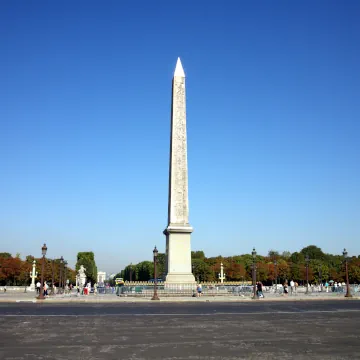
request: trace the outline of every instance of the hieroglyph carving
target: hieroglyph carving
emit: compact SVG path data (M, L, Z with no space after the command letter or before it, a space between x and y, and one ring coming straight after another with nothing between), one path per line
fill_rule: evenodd
M171 181L171 204L170 223L175 224L188 224L188 188L187 165L186 113L185 96L185 78L175 76L173 84L173 98L172 141Z

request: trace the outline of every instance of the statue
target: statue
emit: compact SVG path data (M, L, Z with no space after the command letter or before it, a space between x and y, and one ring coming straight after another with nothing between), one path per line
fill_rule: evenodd
M76 277L76 285L81 287L82 288L83 288L86 282L86 272L85 274L86 268L85 269L83 265L80 265L80 269L78 271L78 275Z
M86 269L83 265L80 265L80 269L78 271L79 277L83 277L87 275L85 273Z

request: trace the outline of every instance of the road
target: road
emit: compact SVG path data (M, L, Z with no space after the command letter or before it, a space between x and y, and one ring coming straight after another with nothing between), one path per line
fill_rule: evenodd
M278 302L206 303L86 304L0 304L0 359L184 359L349 359L360 358L360 301L320 301L298 302L290 300L286 302Z

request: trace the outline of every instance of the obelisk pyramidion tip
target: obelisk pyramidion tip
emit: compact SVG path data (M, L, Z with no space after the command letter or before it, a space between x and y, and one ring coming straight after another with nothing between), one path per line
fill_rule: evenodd
M178 57L176 66L174 74L174 77L185 77L185 75L181 62L180 58Z

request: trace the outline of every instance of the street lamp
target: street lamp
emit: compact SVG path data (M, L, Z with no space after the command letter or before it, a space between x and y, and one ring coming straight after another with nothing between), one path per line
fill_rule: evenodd
M45 242L42 248L42 263L41 276L40 293L38 297L36 298L43 300L44 300L44 290L43 286L44 282L44 271L45 261L45 257L47 250L47 249Z
M256 299L256 258L257 252L256 254L255 248L253 248L252 255L253 260L252 269L253 288L253 299Z
M59 272L60 270L59 277L59 282L58 293L61 293L62 281L62 265L64 260L62 255L61 257L60 260Z
M346 283L347 289L345 297L350 298L352 297L350 289L349 279L348 270L348 254L345 248L343 251L343 255L345 260L346 272Z
M67 265L68 263L65 259L64 264L64 270L63 283L64 293L65 291L65 290L67 282Z
M274 264L275 280L275 291L277 291L277 261L275 258L273 262Z
M132 262L130 265L130 276L129 277L131 283L132 281Z
M153 251L154 270L154 293L152 298L150 299L153 300L160 300L157 293L157 271L156 267L157 263L158 251L156 247L156 245Z
M320 265L319 270L319 276L320 288L321 293L322 291L322 286L323 288L322 279L322 265Z
M306 266L306 285L307 283L306 288L306 294L308 294L309 283L308 278L309 263L310 259L308 253L305 258Z
M52 286L51 295L54 295L54 277L55 265L55 261L53 258L52 263Z

